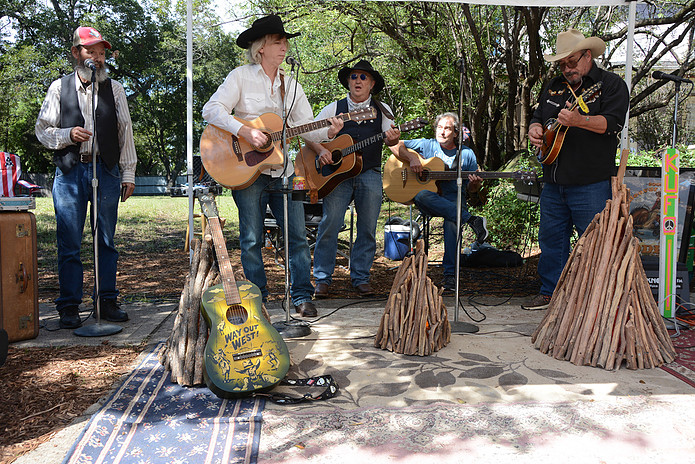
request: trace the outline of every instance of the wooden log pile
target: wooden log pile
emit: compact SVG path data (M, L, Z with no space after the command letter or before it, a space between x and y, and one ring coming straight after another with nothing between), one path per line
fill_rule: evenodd
M596 216L575 246L561 275L544 318L532 336L532 342L537 349L558 359L568 360L574 364L597 366L609 370L618 369L625 360L628 369L654 368L673 361L676 355L665 325L651 292L638 252L639 240L633 236L633 224L628 207L629 192L619 177L612 179L612 200L608 200L603 211Z
M451 331L446 307L443 302L442 294L443 290L435 286L426 274L428 261L422 240L417 243L415 255L406 256L396 274L375 339L375 346L401 354L426 356L441 349L449 343Z
M160 362L166 369L171 371L171 380L183 386L203 385L204 351L207 340L208 330L207 324L201 312L201 299L204 292L208 287L216 284L219 277L219 272L214 260L214 248L211 241L194 239L190 242L193 249L193 256L190 269L181 294L173 329L159 358Z

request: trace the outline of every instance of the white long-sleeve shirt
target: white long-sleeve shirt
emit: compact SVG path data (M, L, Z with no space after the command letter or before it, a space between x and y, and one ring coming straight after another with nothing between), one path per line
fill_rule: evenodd
M60 128L60 99L63 81L59 79L52 82L43 103L35 125L35 133L39 141L47 148L53 150L58 150L74 144L70 136L71 127L67 128ZM118 132L120 151L119 165L122 183L135 183L135 176L137 157L134 144L132 123L124 88L120 83L112 79L111 82L117 118ZM78 97L78 103L85 122L84 128L94 133L93 121L91 112L92 92L92 86L84 87L75 72L75 84ZM80 154L88 155L92 153L91 148L92 141L94 141L94 153L99 154L98 144L93 136L89 141L80 143ZM95 83L97 95L99 84Z
M243 125L231 115L247 120L252 120L265 113L274 113L282 117L282 101L280 88L281 84L280 73L284 74L285 86L285 107L288 112L288 126L293 127L314 122L313 112L301 85L290 76L286 75L281 67L272 82L260 64L248 64L236 68L230 72L222 83L204 106L202 112L203 117L207 122L238 136L238 131ZM329 126L300 135L303 139L316 142L326 141ZM263 171L263 173L279 178L284 170L280 167ZM293 173L293 165L289 162L288 175ZM290 111L293 100L294 104Z

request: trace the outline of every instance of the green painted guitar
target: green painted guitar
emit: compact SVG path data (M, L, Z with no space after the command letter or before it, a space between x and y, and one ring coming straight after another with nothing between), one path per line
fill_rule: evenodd
M259 390L270 389L284 378L289 368L290 362L288 349L283 339L263 315L261 310L262 298L260 290L255 284L247 281L235 281L233 269L227 251L214 198L207 194L202 194L199 199L202 210L208 221L208 229L212 235L222 279L222 283L207 289L202 296L202 311L210 329L205 351L205 362L204 377L207 385L218 397L229 398L241 396Z

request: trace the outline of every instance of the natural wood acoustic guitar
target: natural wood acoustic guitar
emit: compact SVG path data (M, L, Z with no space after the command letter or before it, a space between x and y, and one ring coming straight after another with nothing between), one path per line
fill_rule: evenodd
M400 161L395 155L391 155L385 164L383 176L383 187L386 194L391 200L405 204L412 204L414 196L424 189L434 192L439 192L437 182L441 180L453 180L457 178L457 170L446 170L444 161L437 157L426 159L420 158L424 171L418 175L411 171L409 163ZM485 179L494 179L507 178L527 180L531 181L536 178L536 173L523 171L507 172L462 171L461 175L466 178L470 173ZM408 151L419 156L416 151L408 149Z
M381 141L385 138L386 132L381 132L357 143L347 134L341 135L332 141L323 144L332 154L332 164L321 166L316 153L305 144L301 149L295 161L295 172L299 175L305 177L311 190L316 190L318 199L325 197L340 183L359 174L362 169L362 157L359 151L373 143ZM428 126L428 121L419 117L398 126L399 131L404 132Z
M545 165L550 165L554 163L558 156L564 142L565 135L568 127L561 124L554 117L545 122L542 140L542 145L538 149L536 154L539 162ZM583 92L581 96L573 102L571 106L567 108L570 111L574 110L579 103L580 99L584 101L594 98L599 92L603 83L599 81Z
M260 130L267 136L268 140L264 146L256 146L251 144L242 137L238 137L211 124L206 127L202 134L200 143L201 159L206 170L219 184L232 189L244 189L254 182L263 170L273 167L280 167L285 163L281 145L283 137L282 130L282 118L274 113L266 113L250 121L235 117L238 121L247 126ZM327 119L325 119L294 127L286 127L285 136L288 141L293 137L331 125ZM362 121L376 118L376 110L371 107L335 116L345 121L349 120Z
M217 257L222 283L208 288L203 294L201 302L203 315L208 324L209 334L204 353L204 378L207 385L217 396L224 398L238 397L252 392L271 388L284 378L290 366L289 352L283 339L261 312L262 297L260 289L253 283L246 281L236 281L223 236L214 198L206 193L199 197L201 208L207 219Z

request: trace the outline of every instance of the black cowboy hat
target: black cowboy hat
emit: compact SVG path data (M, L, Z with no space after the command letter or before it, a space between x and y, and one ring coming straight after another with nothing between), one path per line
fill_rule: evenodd
M289 33L285 31L281 18L277 15L268 15L253 22L252 27L246 30L239 35L236 41L237 45L244 49L248 49L254 41L269 34L279 34L289 39L300 35L302 33Z
M379 72L375 70L369 62L365 60L361 60L351 66L347 66L341 69L338 73L338 78L340 82L345 88L349 90L348 79L352 71L366 71L374 78L375 84L372 90L371 94L377 94L385 87L385 81Z

